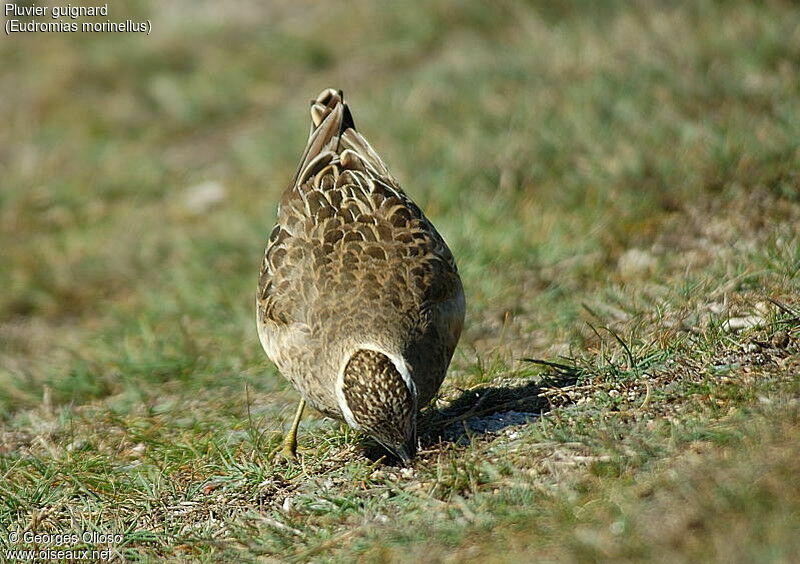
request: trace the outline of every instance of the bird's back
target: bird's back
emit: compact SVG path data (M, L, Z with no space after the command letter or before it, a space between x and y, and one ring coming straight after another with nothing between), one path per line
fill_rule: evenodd
M257 302L259 334L269 356L312 404L323 411L339 417L332 384L345 356L366 342L405 358L412 367L421 405L428 402L439 387L459 336L464 313L463 291L452 254L435 228L392 178L382 160L355 129L351 115L339 92L326 90L312 104L312 132L292 186L286 190L280 202L277 223L270 236L260 274Z

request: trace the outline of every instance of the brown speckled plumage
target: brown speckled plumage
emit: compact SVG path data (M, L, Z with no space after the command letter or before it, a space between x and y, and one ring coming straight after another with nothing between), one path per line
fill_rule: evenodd
M261 268L257 300L257 327L266 353L309 403L327 415L347 420L350 425L364 430L396 453L397 444L389 444L378 428L394 428L408 440L409 424L412 435L417 409L428 403L440 387L461 332L465 308L464 295L453 256L436 229L400 187L365 138L357 131L341 93L328 89L311 103L312 129L293 184L283 195ZM404 407L393 404L400 397Z
M384 445L401 445L406 443L409 437L415 437L414 417L416 401L400 374L390 360L384 354L371 350L357 350L347 363L343 378L343 394L358 426L363 429L369 429L374 438ZM415 445L408 445L413 449Z

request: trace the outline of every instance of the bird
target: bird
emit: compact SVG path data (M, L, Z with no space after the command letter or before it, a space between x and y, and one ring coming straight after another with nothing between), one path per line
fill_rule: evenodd
M417 453L417 415L439 391L463 329L466 304L464 291L453 254L438 231L390 173L382 159L356 127L342 90L327 88L310 102L311 125L308 141L292 181L279 200L276 223L270 234L260 269L256 302L257 331L264 352L301 395L291 428L284 438L282 452L287 458L296 459L298 429L306 403L327 416L345 421L350 427L366 434L407 465Z

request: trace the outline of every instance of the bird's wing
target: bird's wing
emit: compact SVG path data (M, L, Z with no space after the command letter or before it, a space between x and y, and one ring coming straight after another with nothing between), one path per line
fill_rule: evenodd
M342 301L361 299L357 277L370 278L370 284L361 284L365 292L380 287L385 293L373 300L376 304L384 300L396 309L428 310L450 300L463 300L463 292L453 256L443 239L415 203L404 193L379 156L355 127L352 116L339 91L326 90L311 103L312 130L292 184L280 201L277 223L271 234L260 273L258 299L261 319L278 325L309 322L308 307L322 291L342 294Z

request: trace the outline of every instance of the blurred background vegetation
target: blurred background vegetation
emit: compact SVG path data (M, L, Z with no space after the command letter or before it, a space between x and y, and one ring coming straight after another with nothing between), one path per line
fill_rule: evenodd
M268 371L251 327L253 282L278 195L288 183L307 134L307 100L328 85L344 90L362 130L455 248L467 284L472 328L509 310L522 315L531 354L553 341L565 342L578 309L562 298L604 282L624 247L651 239L658 218L703 198L729 198L737 187L796 196L800 116L798 105L800 46L796 6L789 3L516 2L354 2L345 7L311 2L111 2L109 20L152 21L153 34L15 34L0 41L0 112L2 268L0 274L3 353L1 410L38 403L45 382L59 402L80 402L147 382L182 381L181 386L236 385L242 371ZM580 256L568 277L553 278L553 266ZM530 330L550 329L531 342ZM200 204L191 200L200 185Z
M209 412L231 414L216 430L245 418L244 384L276 419L289 416L291 391L264 357L254 330L253 298L257 273L279 195L290 180L308 134L308 101L326 86L343 89L359 127L446 238L458 259L469 303L466 328L447 387L476 385L501 375L520 357L555 358L595 350L599 336L584 323L595 315L627 327L631 346L676 336L658 332L673 323L702 324L706 305L720 301L727 317L752 314L753 293L795 303L800 256L797 231L800 158L800 9L791 1L671 2L456 0L373 2L135 0L109 3L110 21L150 19L153 33L19 33L0 40L0 425L27 430L42 413L93 405L117 418L173 397L160 412L184 408L189 397Z

